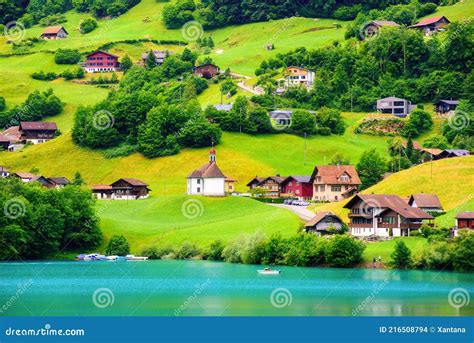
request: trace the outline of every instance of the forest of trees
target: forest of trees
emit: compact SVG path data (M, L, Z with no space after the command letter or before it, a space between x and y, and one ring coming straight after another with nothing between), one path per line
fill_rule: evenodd
M0 178L0 200L3 212L0 218L0 260L35 259L41 259L53 256L59 252L95 249L102 241L102 234L99 228L94 206L94 202L89 191L76 186L67 186L61 189L46 189L35 183L26 184L15 178Z
M74 9L80 12L89 12L98 17L104 17L109 16L114 17L119 16L140 2L140 0L0 0L0 24L6 24L12 21L20 21L24 26L28 27L39 22L41 19Z
M366 13L374 9L384 9L390 5L407 4L411 0L301 0L297 1L277 0L271 1L251 0L247 1L235 0L203 0L198 3L193 0L178 0L176 4L167 6L163 14L163 21L168 28L178 28L188 21L197 20L207 29L231 25L265 21L295 16L308 17L332 17L345 20L354 19L358 13ZM425 1L421 0L420 3L431 3L435 6L441 4L450 4L456 2L451 0L431 0Z

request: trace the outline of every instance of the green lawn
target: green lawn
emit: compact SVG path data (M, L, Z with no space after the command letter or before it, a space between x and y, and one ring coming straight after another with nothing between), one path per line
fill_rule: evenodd
M363 254L364 262L368 263L372 262L375 256L378 260L379 255L382 259L382 263L387 264L391 259L391 253L394 251L396 242L399 240L403 241L411 251L412 257L420 253L424 248L428 247L429 244L427 239L422 237L402 237L404 238L399 238L388 241L369 243L366 244L366 248Z
M291 212L264 204L251 199L234 197L222 198L190 197L182 196L169 196L165 197L152 197L148 199L136 201L99 201L97 210L101 220L101 227L107 240L113 234L124 234L131 244L133 253L139 253L142 248L149 246L172 246L177 247L187 240L201 247L205 247L215 240L220 239L226 242L237 237L241 234L251 234L259 230L267 236L278 231L284 236L296 234L300 224L299 218Z

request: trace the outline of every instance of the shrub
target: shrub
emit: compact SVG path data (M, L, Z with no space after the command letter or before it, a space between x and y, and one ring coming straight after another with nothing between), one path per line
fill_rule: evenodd
M431 245L423 251L421 256L415 263L418 268L432 269L437 270L452 270L454 257L452 244L449 244L445 242L438 242L438 243Z
M289 243L287 239L282 238L281 234L277 233L272 235L267 241L265 245L265 249L264 256L262 260L262 264L285 264L285 255L288 249Z
M47 26L51 26L67 22L67 21L66 17L62 14L53 14L43 18L39 21L40 26L46 27Z
M6 104L5 99L4 97L0 96L0 111L2 111L6 108Z
M231 263L240 263L242 262L241 257L241 252L245 246L245 242L246 240L244 236L240 236L240 237L233 241L228 244L224 249L222 254L224 261Z
M111 238L106 249L106 254L109 255L116 255L123 256L128 255L130 251L130 247L128 242L126 238L122 235L115 235L111 237Z
M459 271L474 272L474 234L470 232L461 232L460 236L456 238L455 243L453 264L455 270Z
M395 245L395 249L391 254L393 266L400 269L405 269L410 267L412 263L411 252L410 250L403 241L399 240L397 240Z
M326 259L330 266L340 268L354 267L362 261L362 254L365 248L365 246L362 242L358 241L352 237L347 235L335 235L330 241L327 248L326 255Z
M323 238L319 238L313 234L302 233L297 236L290 239L287 246L289 248L285 255L285 264L293 266L315 266L323 264L326 259L325 252L327 244L327 240Z
M223 258L222 254L225 247L223 242L221 240L217 240L213 242L212 242L208 249L206 251L203 257L204 259L209 260L215 261L219 261L223 260Z
M246 237L246 240L243 249L240 251L242 263L249 264L260 264L264 256L265 250L265 242L264 244L265 239L262 233L258 231L254 234Z
M153 247L147 247L149 248L145 248L142 252L142 255L145 256L149 257L149 259L160 259L166 256L168 256L174 252L173 248L169 247L159 247L161 248Z
M97 21L92 18L89 18L82 21L81 20L80 27L80 31L82 34L86 34L92 31L98 26Z
M176 256L177 259L189 259L194 257L200 254L200 250L199 249L196 245L189 242L184 242L180 249L177 251Z
M138 146L136 145L130 145L125 143L116 147L110 148L106 150L105 150L104 154L105 158L110 159L121 157L125 157L130 155L134 153L138 150Z
M76 50L70 49L58 49L55 54L55 62L58 64L75 64L79 62L81 58L81 57L80 53Z
M38 80L46 81L50 81L58 78L58 76L57 74L53 72L49 72L45 73L44 71L39 71L41 72L36 72L31 75L32 78Z

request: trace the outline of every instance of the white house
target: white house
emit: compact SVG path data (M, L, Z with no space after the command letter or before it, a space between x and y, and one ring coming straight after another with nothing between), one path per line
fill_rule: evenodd
M210 161L190 174L187 179L187 194L190 195L219 196L225 196L225 183L226 177L216 164L216 151L212 148L210 151Z
M314 83L315 77L315 72L305 68L299 67L291 66L287 68L286 67L284 80L286 89L291 86L303 86L307 88L312 88Z

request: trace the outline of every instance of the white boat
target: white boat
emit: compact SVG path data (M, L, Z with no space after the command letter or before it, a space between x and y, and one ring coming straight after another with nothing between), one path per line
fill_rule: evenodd
M119 256L115 255L111 255L113 256L106 256L106 260L109 261L115 261L119 259Z
M144 257L132 255L127 255L126 258L127 261L143 261L148 260L148 257Z
M269 268L264 268L266 269L258 270L256 271L260 274L267 275L278 275L282 272L280 270L276 270Z

